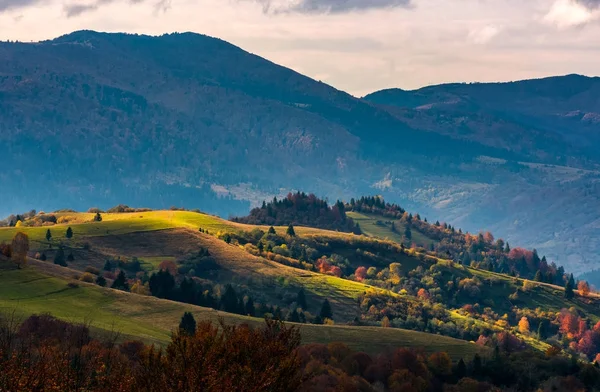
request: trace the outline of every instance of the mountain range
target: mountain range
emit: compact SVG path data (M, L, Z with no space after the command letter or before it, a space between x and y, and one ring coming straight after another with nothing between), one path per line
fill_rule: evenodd
M390 89L359 98L275 64L221 40L192 33L163 35L159 37L79 31L53 40L36 43L0 42L0 143L5 158L0 176L0 215L38 209L106 207L120 203L155 208L183 205L226 216L243 215L263 200L299 189L337 200L368 194L380 194L414 212L475 232L488 229L512 243L533 248L578 274L598 267L600 244L600 154L595 147L600 141L600 79L574 75L509 83L437 85L413 91Z

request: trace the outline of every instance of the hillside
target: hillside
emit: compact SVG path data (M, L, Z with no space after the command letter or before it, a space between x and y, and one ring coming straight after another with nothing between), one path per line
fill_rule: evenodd
M379 193L413 210L473 232L489 229L506 239L536 249L578 274L596 268L598 251L599 158L592 146L596 145L597 79L571 76L560 78L495 85L456 85L436 86L413 92L386 91L360 99L251 54L221 40L192 33L163 35L159 37L79 31L56 39L32 44L0 42L0 139L6 158L0 180L15 191L0 194L0 217L34 208L50 211L67 206L81 211L95 205L104 208L121 202L154 208L184 205L224 216L242 216L262 201L303 188L333 200L346 200L354 195ZM45 189L41 199L38 190Z
M600 347L583 345L583 336L594 338L600 318L598 296L582 289L574 290L490 271L481 264L464 265L418 248L405 248L394 242L374 237L296 226L294 235L286 234L288 227L253 226L227 221L205 214L187 211L140 211L119 213L90 213L60 212L33 216L23 221L19 228L0 228L0 243L7 243L20 231L29 236L29 256L35 258L25 270L13 270L2 273L4 307L24 301L24 309L33 314L44 308L62 317L86 317L84 303L68 309L63 306L64 301L81 301L80 295L97 305L100 330L118 313L113 295L127 296L132 302L132 313L122 313L127 318L119 322L124 333L158 341L171 326L166 325L183 309L195 309L201 317L216 317L218 310L226 312L229 320L247 320L246 315L277 317L299 323L307 335L334 326L309 324L334 324L348 332L348 341L383 325L392 329L419 331L478 342L479 346L506 345L512 351L527 346L543 351L554 345L593 357ZM30 226L46 215L55 215L61 223L39 227ZM385 224L367 223L368 215L362 215L363 224L368 232L375 225L385 234ZM66 280L79 279L81 291L65 288ZM166 305L155 312L145 311L153 300ZM132 293L120 293L97 287L94 282ZM346 336L333 329L331 336ZM27 282L38 284L32 292ZM329 314L325 310L325 299L330 305ZM527 321L527 329L521 326L523 318ZM413 231L417 232L417 223L412 222ZM142 322L133 325L129 318ZM7 253L4 245L0 253Z

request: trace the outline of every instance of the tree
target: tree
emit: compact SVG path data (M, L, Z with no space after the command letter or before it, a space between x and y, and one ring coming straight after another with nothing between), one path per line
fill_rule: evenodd
M129 285L126 278L125 274L123 270L120 270L120 271L117 277L114 281L111 287L111 288L118 289L124 291L129 291Z
M255 307L253 299L250 297L249 296L245 304L245 314L249 316L254 317L255 315Z
M268 234L276 234L276 232L273 226L270 226L268 230Z
M191 312L185 312L180 322L179 326L179 330L181 334L189 336L193 336L196 332L196 322Z
M520 332L524 334L528 334L529 333L530 325L528 320L527 317L522 317L518 324L519 333Z
M106 271L111 271L112 269L112 265L110 261L111 260L106 260L103 268Z
M294 228L292 224L290 224L287 229L286 234L291 237L292 237L296 236Z
M68 227L66 231L66 234L65 235L67 239L71 239L73 236L73 231L71 227Z
M74 260L74 256L72 252L71 251L67 257L67 261L69 262L73 262Z
M296 302L299 307L304 310L308 309L307 305L305 293L303 288L301 288L298 293L297 296Z
M151 292L153 296L160 298L171 299L175 285L175 279L171 274L168 269L161 269L156 273L152 274L149 280L149 287Z
M56 264L65 267L67 266L64 249L62 248L64 247L60 246L59 247L54 257L54 261L53 259L54 264Z
M466 376L467 372L466 364L465 363L463 359L461 358L458 362L454 372L457 380L458 379L459 380Z
M538 282L543 282L543 280L541 270L537 270L537 271L534 277L534 280Z
M333 317L331 306L328 300L326 299L325 299L322 305L319 315L322 320L328 319L332 319Z
M573 275L571 274L565 286L564 297L567 299L572 299L574 295L574 290L573 292L575 285Z
M102 287L105 287L107 283L105 278L101 275L99 275L96 279L96 284Z
M259 242L257 246L258 249L260 253L262 253L264 249L264 244L261 242Z
M410 227L407 226L404 232L404 236L407 240L411 240L412 238L412 233Z
M11 258L19 270L26 262L27 260L27 254L29 251L29 239L27 235L23 232L19 232L12 238L11 248L12 252L11 254Z
M49 229L47 229L45 238L46 238L47 241L50 242L52 238L51 230Z
M362 266L361 266L357 268L355 272L355 276L356 280L361 281L363 281L367 276L367 271L366 267Z
M102 220L102 215L99 213L101 212L97 212L93 219L94 222L101 222Z
M586 282L588 281L579 281L577 286L579 291L580 295L584 296L588 296L590 292L590 288L588 283Z

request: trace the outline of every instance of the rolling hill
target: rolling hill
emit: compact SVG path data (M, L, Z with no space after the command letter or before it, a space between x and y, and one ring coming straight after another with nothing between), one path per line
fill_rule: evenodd
M380 237L392 237L386 226L377 224L377 217L353 213L370 236L297 226L294 237L268 233L270 227L240 224L202 213L186 211L143 211L127 213L102 213L102 222L94 221L95 213L55 212L62 223L41 227L28 227L29 220L17 228L0 228L0 243L10 241L18 231L28 234L30 241L29 266L19 271L2 255L0 306L5 313L17 308L26 314L49 312L61 318L78 321L90 318L99 333L106 333L114 327L126 337L138 337L150 342L164 342L183 311L191 311L200 319L217 320L220 316L230 323L260 323L259 319L151 296L138 289L133 293L99 287L83 276L105 275L110 287L119 270L125 271L131 287L174 265L177 285L190 280L222 299L228 285L243 295L245 303L252 297L257 311L265 306L279 308L286 319L298 305L296 295L301 288L306 294L305 317L312 319L325 299L331 303L335 325L298 324L306 342L344 341L353 348L374 352L393 345L423 346L432 352L445 345L454 359L483 349L467 341L493 338L504 331L518 337L522 343L543 351L557 342L563 317L577 317L591 329L600 319L597 295L575 292L574 298L567 298L563 287L523 279L462 265L432 256L421 249L403 249L396 243ZM51 263L60 248L73 257L65 268ZM521 317L529 318L533 333L516 327ZM273 250L257 251L256 238L268 245L280 243ZM370 267L364 278L359 278L359 268ZM132 271L129 266L138 259L141 267ZM287 227L273 227L275 233L285 233ZM338 275L330 266L343 266ZM69 226L73 233L73 238L65 238ZM297 245L305 249L294 257ZM198 258L198 250L211 255ZM378 328L385 323L395 328ZM186 267L191 261L195 272ZM47 229L51 231L50 241L46 237Z
M92 206L106 207L122 202L156 208L184 205L224 216L241 216L263 200L302 188L333 199L345 199L360 194L379 193L409 209L472 231L492 230L497 236L535 248L577 273L597 267L599 183L598 154L591 146L596 145L597 79L575 76L493 85L457 85L435 86L414 92L384 91L360 99L251 54L221 40L192 33L166 35L158 37L81 31L34 44L0 42L0 142L6 157L0 179L14 191L0 194L0 217L30 209L51 210L68 206L82 211Z

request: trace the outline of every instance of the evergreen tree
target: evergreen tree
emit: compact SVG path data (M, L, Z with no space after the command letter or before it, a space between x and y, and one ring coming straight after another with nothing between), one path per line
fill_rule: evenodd
M545 320L542 319L539 324L537 333L540 340L545 340L546 338Z
M74 260L74 256L72 252L71 251L67 257L67 261L69 262L73 262Z
M118 275L116 279L114 281L111 287L111 288L118 289L124 291L129 291L129 286L125 275L123 270L121 270Z
M572 299L574 296L574 292L575 284L573 276L573 274L570 274L570 276L565 286L564 297L567 299Z
M102 286L100 287L105 287L107 283L106 279L101 275L99 275L96 279L95 281L97 285Z
M391 227L391 231L395 233L397 230L394 222L392 220Z
M467 370L466 365L463 359L461 358L457 364L455 370L455 375L457 380L459 380L465 377L467 373Z
M175 287L175 280L168 270L164 269L157 272L153 274L148 281L150 290L153 296L160 298L172 299L173 295L173 291Z
M258 242L258 243L257 247L260 253L262 253L264 249L264 244L262 242Z
M534 280L538 282L543 282L543 279L541 270L537 270L537 271L534 277Z
M268 230L268 234L276 234L276 232L273 226L270 226Z
M326 299L325 299L322 305L319 315L322 320L326 319L333 319L333 316L331 306L328 300Z
M404 236L407 240L411 240L412 238L412 233L410 227L407 226L404 232Z
M233 313L238 313L238 296L236 292L232 286L229 284L225 286L225 290L220 299L220 309L226 312Z
M63 249L61 245L55 254L53 262L58 265L66 267L67 265L65 258L65 254Z
M254 317L255 315L255 308L253 300L251 297L248 297L248 300L246 301L245 308L245 313L246 315Z
M66 231L66 234L65 235L67 239L71 239L73 236L73 231L71 227L68 227Z
M299 307L304 310L306 310L308 309L306 300L305 293L303 288L301 288L298 293L297 296L296 302Z
M193 336L195 334L196 330L196 322L191 312L185 312L181 320L179 325L179 329L181 333L189 336Z
M294 237L296 235L295 232L294 228L292 224L290 224L287 229L286 234L291 237Z
M475 355L472 362L472 375L476 377L482 375L482 360L480 355L479 354L475 354Z
M47 241L50 242L52 238L51 230L49 229L48 228L46 232L46 236L45 236Z
M504 252L508 254L508 252L509 254L511 249L509 243L507 241L505 247Z
M43 252L40 257L41 262L42 261L46 261L47 259L47 257L45 253Z
M102 217L100 213L101 212L97 212L93 219L94 222L100 222L102 221Z
M110 261L108 260L106 260L103 268L106 271L111 271L112 269L112 265Z
M287 321L292 322L299 323L300 321L299 315L296 309L293 309L293 311L289 313Z

